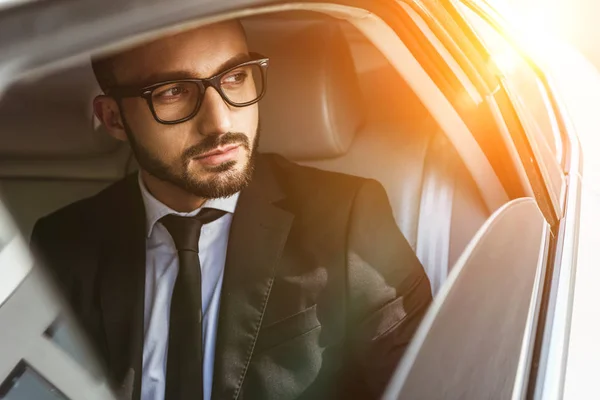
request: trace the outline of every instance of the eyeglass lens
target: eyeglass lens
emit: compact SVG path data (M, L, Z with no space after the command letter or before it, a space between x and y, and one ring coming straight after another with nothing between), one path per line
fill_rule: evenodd
M205 95L199 83L188 81L182 81L156 87L152 93L152 104L157 117L161 120L170 122L186 118L193 114ZM247 65L235 69L221 76L219 83L222 93L226 100L234 105L241 105L255 100L262 95L264 84L260 65Z

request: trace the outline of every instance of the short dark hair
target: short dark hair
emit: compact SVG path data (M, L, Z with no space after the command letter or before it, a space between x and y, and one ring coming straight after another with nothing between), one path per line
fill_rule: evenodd
M117 86L116 77L114 73L114 61L117 56L103 56L99 57L92 57L91 62L92 68L97 81L102 91L106 94L108 90L112 87Z
M98 83L102 91L106 94L109 89L117 85L117 81L114 72L114 67L115 61L119 54L115 54L103 56L92 57L91 62L92 68ZM237 23L245 38L247 41L247 36L243 25L239 19L231 21Z

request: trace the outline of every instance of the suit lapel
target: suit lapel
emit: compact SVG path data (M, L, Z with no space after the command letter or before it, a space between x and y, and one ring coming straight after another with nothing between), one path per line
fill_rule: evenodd
M265 160L259 157L252 183L241 193L231 227L222 288L213 378L213 398L224 399L236 399L239 395L256 341L275 275L276 268L293 220L292 214L278 207L274 203L285 198ZM119 391L123 398L139 399L141 391L144 313L145 261L145 210L137 182L137 176L133 175L118 184L105 200L109 205L105 227L102 233L100 268L100 301L109 356L109 367L112 377L121 387Z
M111 196L105 199L110 210L106 217L108 222L104 223L105 228L102 236L100 274L100 301L109 355L109 370L117 385L125 385L119 388L124 398L138 399L140 395L143 340L143 324L145 273L145 211L135 174L116 185Z
M212 399L234 399L238 398L256 341L275 275L276 267L286 241L293 219L292 214L277 207L272 203L283 198L274 176L265 161L259 157L252 183L241 193L230 231L221 297L214 367Z

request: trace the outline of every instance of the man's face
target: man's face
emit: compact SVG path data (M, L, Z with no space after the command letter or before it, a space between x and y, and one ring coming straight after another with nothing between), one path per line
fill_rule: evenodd
M189 121L173 125L161 124L155 120L145 99L139 97L122 99L120 106L120 115L123 128L141 168L160 180L168 182L199 197L210 198L229 196L244 188L250 180L258 138L258 104L245 107L234 107L226 103L214 88L208 87L197 115ZM192 78L208 78L245 60L248 54L245 36L239 24L230 22L212 25L158 40L115 57L113 72L119 85L137 85L144 86L168 80Z

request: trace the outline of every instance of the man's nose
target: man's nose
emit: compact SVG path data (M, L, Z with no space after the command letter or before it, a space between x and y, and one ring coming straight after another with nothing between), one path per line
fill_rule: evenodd
M206 90L197 118L197 128L199 132L204 135L218 135L227 133L232 131L231 110L228 104L223 100L218 92L214 88L210 87Z

